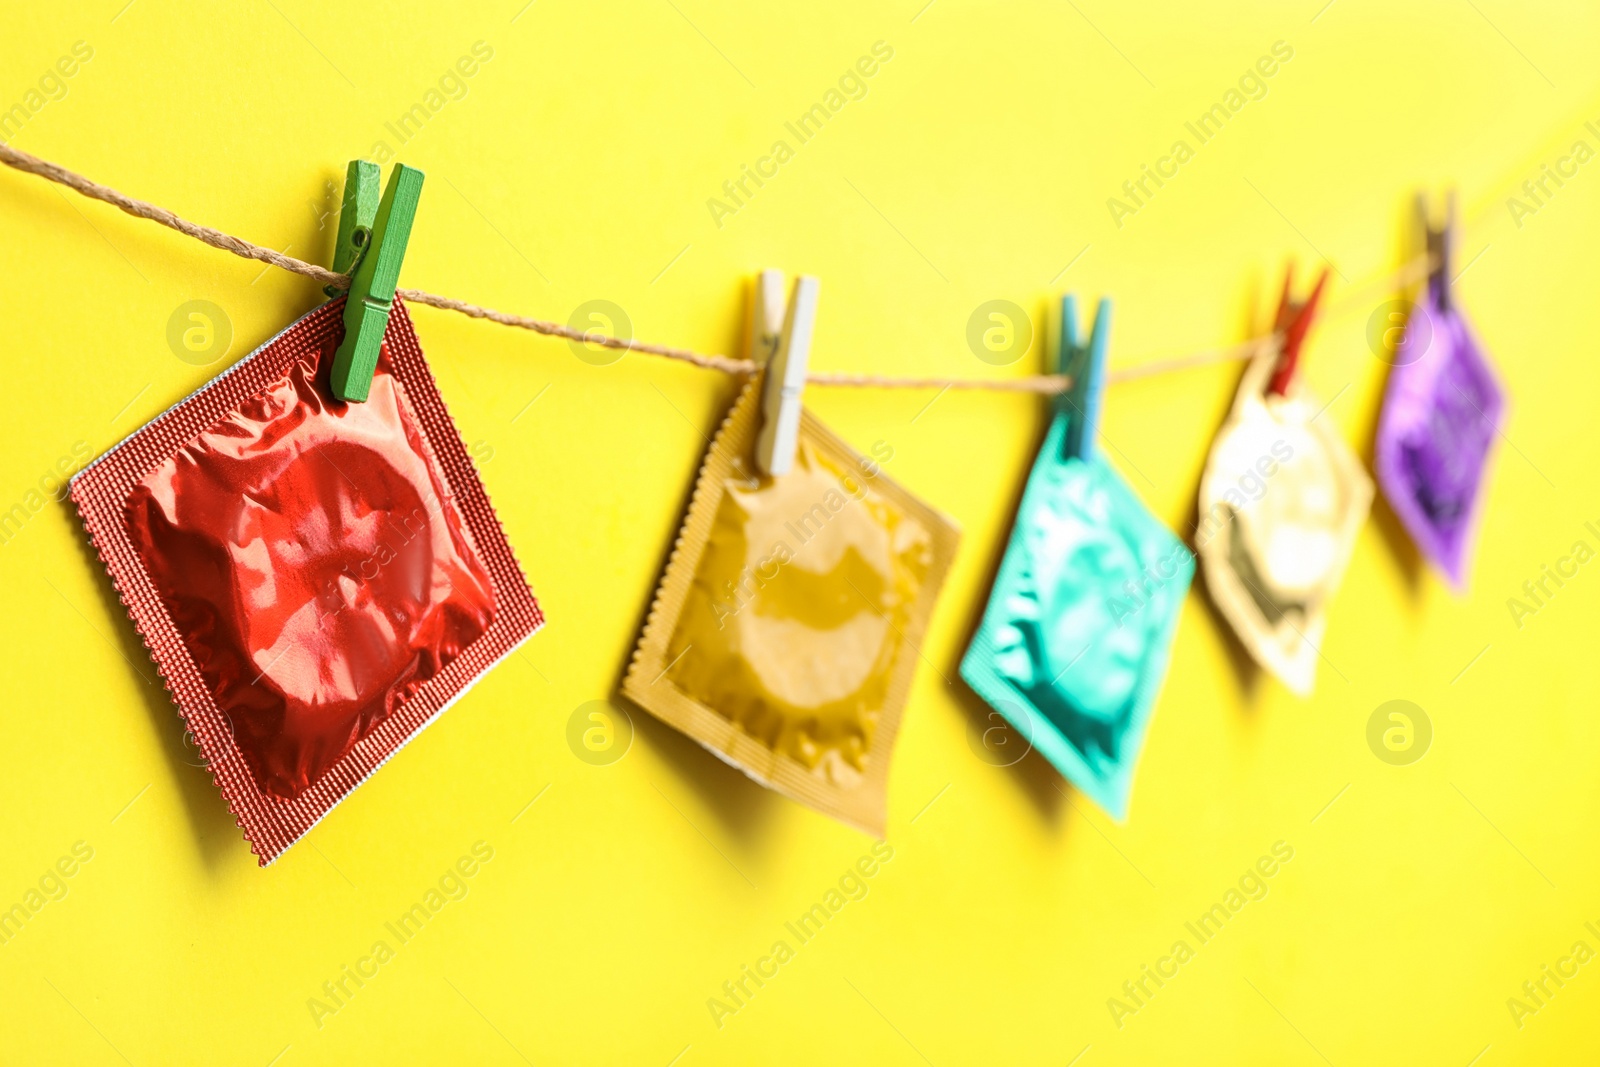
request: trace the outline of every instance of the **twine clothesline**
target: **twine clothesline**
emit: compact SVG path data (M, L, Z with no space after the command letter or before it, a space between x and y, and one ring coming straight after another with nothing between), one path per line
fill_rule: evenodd
M126 195L77 173L0 142L0 163L66 187L86 197L108 203L135 217L155 222L220 250L278 267L339 289L348 289L351 277L185 219L170 210ZM561 323L503 312L421 290L401 287L396 290L401 299L542 334L619 350L661 357L738 376L753 375L760 367L755 361L610 336L596 331L582 331ZM810 372L807 384L826 386L931 389L966 389L1051 395L1065 391L1071 384L1071 376L1052 374L1003 379L936 377L900 377L838 372ZM1229 346L1113 370L1107 375L1110 382L1128 381L1217 363L1247 360L1262 346L1279 340L1276 330ZM1350 304L1372 291L1390 291L1422 281L1435 266L1435 258L1425 252L1334 302L1328 310Z

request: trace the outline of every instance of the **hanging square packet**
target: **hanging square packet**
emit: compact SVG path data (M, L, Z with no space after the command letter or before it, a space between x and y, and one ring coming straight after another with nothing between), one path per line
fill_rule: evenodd
M1438 231L1427 225L1426 206L1421 204L1428 248L1436 260L1423 295L1413 307L1394 355L1375 443L1375 472L1384 495L1425 557L1440 569L1458 591L1465 588L1469 558L1483 498L1486 467L1504 416L1506 395L1456 302L1450 284L1453 257L1455 202L1450 196L1446 226Z
M275 859L544 621L435 384L404 307L395 299L366 402L344 403L329 390L330 364L344 334L341 299L321 306L128 438L74 478L70 488L87 530L227 803L263 866Z
M798 411L791 468L777 477L762 474L753 457L762 425L762 380L747 383L709 448L689 509L621 687L627 697L756 781L880 838L886 829L886 785L889 761L928 621L960 537L952 522L889 479L879 466L894 454L886 445L875 446L873 461L859 455L807 411Z
M1062 395L1026 485L1011 536L979 628L960 666L961 677L1077 788L1118 820L1126 818L1135 767L1165 673L1182 603L1193 577L1193 558L1182 542L1154 517L1094 446L1110 316L1109 301L1101 301L1088 347L1077 343L1075 301L1069 296L1062 303L1059 370L1074 377L1070 390Z
M1325 270L1305 304L1290 303L1291 275L1287 277L1276 321L1277 344L1263 344L1245 370L1232 410L1214 442L1200 486L1196 543L1212 598L1254 658L1302 697L1312 690L1324 632L1326 605L1339 585L1373 497L1373 484L1330 420L1319 418L1324 408L1295 375L1299 350L1329 276Z

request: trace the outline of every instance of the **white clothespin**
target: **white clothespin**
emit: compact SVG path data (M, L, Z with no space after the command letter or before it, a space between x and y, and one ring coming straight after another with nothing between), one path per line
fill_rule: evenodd
M787 473L792 467L796 453L802 402L820 283L814 276L796 276L779 331L766 366L762 400L763 421L756 443L756 465L763 474L776 477ZM782 274L767 270L758 277L751 325L753 345L767 340L781 300ZM759 349L752 347L752 359Z
M758 364L767 364L776 352L783 325L785 302L783 290L784 277L781 271L768 269L759 273L752 286L748 320L749 331L746 341L745 356Z

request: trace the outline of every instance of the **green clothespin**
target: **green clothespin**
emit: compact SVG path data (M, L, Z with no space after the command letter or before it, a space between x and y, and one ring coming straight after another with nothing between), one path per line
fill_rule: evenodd
M369 245L380 198L380 169L376 164L361 160L352 160L348 166L332 268L336 273L347 274L353 272ZM324 288L328 297L337 297L342 290L330 285Z
M331 373L332 390L337 398L351 403L366 400L379 356L424 177L423 171L400 164L394 165L372 224L370 242L355 268L343 316L346 334L334 357Z
M1093 453L1104 384L1106 351L1111 315L1111 301L1105 297L1100 300L1088 345L1080 343L1077 325L1077 300L1069 294L1062 299L1059 341L1058 373L1072 375L1072 385L1060 398L1061 408L1069 417L1063 443L1063 456L1087 460Z

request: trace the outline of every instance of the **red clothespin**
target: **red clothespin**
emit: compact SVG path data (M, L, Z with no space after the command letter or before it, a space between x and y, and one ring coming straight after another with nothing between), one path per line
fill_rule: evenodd
M1292 263L1286 271L1284 286L1273 329L1283 337L1277 364L1267 390L1269 395L1284 395L1295 373L1301 345L1312 321L1329 277L1329 269L1325 266L1310 295L1302 302L1296 303L1291 300L1293 269Z

